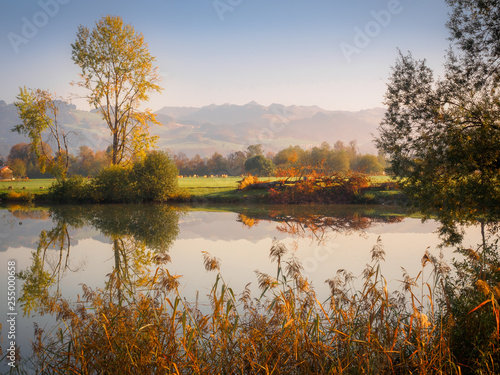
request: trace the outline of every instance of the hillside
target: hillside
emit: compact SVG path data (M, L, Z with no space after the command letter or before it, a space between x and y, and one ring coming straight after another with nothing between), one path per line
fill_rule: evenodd
M384 108L377 108L355 112L325 110L316 106L286 106L279 104L263 106L254 101L242 106L229 104L204 106L200 108L192 107L164 107L156 112L163 126L152 126L151 133L160 137L158 143L159 149L168 149L174 152L185 152L189 157L197 153L205 157L216 151L224 154L245 148L249 145L259 143L265 146L266 151L276 151L290 145L300 145L305 148L325 141L332 144L339 140L346 142L357 140L360 151L375 153L373 138L384 112ZM74 105L61 103L60 116L65 126L76 133L71 142L72 152L77 152L79 146L87 145L94 149L105 149L109 144L109 138L107 127L98 114L77 109ZM7 156L12 145L21 142L28 142L27 138L11 132L12 127L20 122L14 105L0 101L0 155Z
M263 144L267 150L275 151L296 144L306 147L326 141L332 144L339 140L346 142L356 139L361 152L375 152L373 137L384 114L384 108L376 108L357 112L339 111L328 111L315 106L285 106L278 104L264 106L252 102L242 106L228 104L206 106L201 108L185 107L165 107L156 112L170 121L162 121L166 126L162 128L156 128L152 131L160 137L160 145L175 151L182 151L189 155L199 152L205 153L232 151L257 143Z

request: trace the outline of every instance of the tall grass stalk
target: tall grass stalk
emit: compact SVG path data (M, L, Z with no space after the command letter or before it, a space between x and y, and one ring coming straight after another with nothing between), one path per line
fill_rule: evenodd
M450 270L442 260L426 253L422 260L422 271L413 278L404 271L400 289L391 292L381 270L385 255L380 238L372 249L372 260L360 275L361 287L350 272L341 269L327 281L330 291L328 299L320 303L311 283L302 275L302 264L282 243L274 242L270 252L270 259L276 266L276 276L256 271L260 293L254 297L249 285L237 296L223 278L220 261L203 252L205 270L216 273L215 281L209 293L209 313L204 313L198 301L189 304L179 293L180 276L171 274L168 269L169 257L157 257L158 265L148 284L125 302L117 294L118 288L110 282L105 290L92 290L84 285L83 299L75 304L60 298L47 301L45 311L56 315L62 323L55 331L48 333L37 327L34 346L37 370L42 374L62 373L69 374L462 374L466 369L451 351L450 338L455 323L453 317L446 313L445 283L449 277Z

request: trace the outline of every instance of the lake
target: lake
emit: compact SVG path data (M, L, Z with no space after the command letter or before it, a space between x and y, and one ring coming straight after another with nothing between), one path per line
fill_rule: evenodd
M37 311L48 297L58 294L75 302L82 297L82 284L94 288L105 288L113 269L122 281L124 293L140 290L143 281L154 274L156 267L155 260L168 255L172 259L167 268L171 274L180 275L181 293L189 302L199 298L201 306L215 279L215 272L208 273L204 268L202 251L221 259L221 274L237 295L251 282L251 290L258 296L256 270L270 274L276 274L276 265L269 260L269 251L274 241L284 244L290 253L302 262L304 275L310 279L320 299L328 298L328 287L324 281L334 276L339 269L346 269L358 277L371 259L371 250L379 237L386 253L382 271L391 288L399 288L398 280L402 280L402 267L411 275L416 276L421 269L421 259L427 249L437 257L441 250L445 259L450 260L454 257L453 248L439 249L440 240L435 232L439 225L431 220L422 223L420 219L408 217L403 209L395 207L353 206L171 206L170 205L105 205L34 207L13 206L0 208L0 263L3 267L0 299L7 302L7 262L14 262L18 275L16 289L17 294L15 336L22 353L30 353L34 322L49 332L55 322L51 316L40 316ZM6 334L9 327L7 305L3 301L0 308L2 328L2 350L8 349ZM468 228L463 244L473 246L481 242L481 234L478 228ZM6 370L5 360L1 369Z

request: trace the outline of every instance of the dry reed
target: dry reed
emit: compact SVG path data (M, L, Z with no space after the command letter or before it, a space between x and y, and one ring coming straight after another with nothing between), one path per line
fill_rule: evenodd
M170 260L168 256L156 256L157 270L147 286L127 300L117 293L120 287L112 276L105 290L92 290L84 286L83 300L74 305L60 298L47 301L45 311L56 315L62 323L56 330L47 333L37 326L34 347L34 363L39 374L63 373L68 374L462 374L465 369L450 351L450 333L454 320L442 313L443 287L450 270L441 259L426 253L422 260L422 271L413 279L404 271L400 289L390 293L380 268L385 255L380 238L372 249L372 261L361 274L361 288L354 286L355 278L345 270L339 270L335 276L327 281L331 295L325 302L320 302L311 284L302 274L302 264L280 243L274 242L269 256L276 265L276 277L256 271L261 296L253 297L249 286L238 296L224 281L219 260L203 252L205 269L209 272L216 272L216 278L209 295L210 313L202 312L199 303L187 303L179 294L180 276L170 274L165 264ZM486 294L486 284L478 281L478 287Z

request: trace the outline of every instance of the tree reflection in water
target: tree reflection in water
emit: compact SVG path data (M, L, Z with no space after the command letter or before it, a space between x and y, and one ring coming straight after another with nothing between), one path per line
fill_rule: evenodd
M55 284L54 296L60 296L60 282L67 270L76 271L70 267L69 257L70 253L71 242L67 224L63 222L57 222L55 227L49 231L43 231L41 232L37 249L32 253L33 261L31 267L27 270L20 272L19 278L24 280L21 296L19 301L23 308L25 314L28 315L33 311L37 311L43 302L49 298L49 289ZM48 255L54 249L59 252L55 258Z
M120 301L126 298L133 298L137 289L146 284L152 259L166 259L168 251L179 233L179 220L182 210L164 205L117 205L109 206L91 205L89 206L58 206L50 208L50 216L55 224L54 228L40 233L37 250L32 253L33 259L31 266L20 273L19 277L24 281L19 301L26 316L36 312L43 314L51 311L53 304L60 296L60 283L67 271L75 271L79 268L72 268L70 260L71 238L71 231L85 227L91 227L108 237L111 241L114 260L113 270L108 276L107 288L116 288L116 296ZM58 249L58 256L53 258L53 249Z
M303 238L308 238L321 244L328 240L328 234L335 233L351 234L355 232L362 234L365 230L378 223L394 223L401 222L404 218L403 212L397 213L370 208L361 208L358 210L342 206L318 206L280 206L279 209L271 209L263 211L246 211L238 214L238 221L249 227L256 225L261 221L270 221L279 223L276 228L280 232L289 234L296 239Z
M168 252L179 233L179 218L185 210L164 205L84 205L80 206L56 206L49 209L50 218L55 222L52 230L40 232L37 250L33 252L33 260L31 266L20 273L20 278L24 280L20 301L26 315L35 312L43 313L50 311L49 300L55 301L60 295L60 283L67 271L77 271L82 265L72 266L70 261L71 239L72 231L86 227L94 228L107 237L110 241L114 262L113 271L109 274L106 287L115 289L113 294L120 300L133 298L138 290L147 287L150 269L152 261L162 263L169 260ZM271 207L235 208L231 210L238 213L238 221L250 227L257 224L261 220L278 222L277 230L291 235L297 239L305 237L321 243L327 240L329 233L345 233L362 232L376 223L399 222L405 216L389 210L385 213L379 209L365 208L353 211L351 207L333 206L281 206L277 208ZM59 252L54 258L54 248Z

